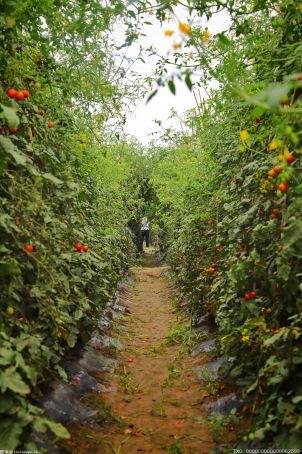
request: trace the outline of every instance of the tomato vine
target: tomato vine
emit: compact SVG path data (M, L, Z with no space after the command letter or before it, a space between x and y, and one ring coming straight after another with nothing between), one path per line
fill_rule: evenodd
M59 365L61 356L94 328L107 302L114 297L118 282L127 270L139 247L137 235L140 215L147 211L160 242L160 246L171 266L192 318L197 319L207 311L219 328L221 349L232 358L232 375L245 394L252 396L250 438L280 448L300 448L302 439L301 412L302 393L301 384L301 234L301 179L302 9L298 0L223 2L191 0L186 3L170 0L163 2L134 1L127 5L117 0L112 2L47 0L42 2L1 1L0 33L0 191L1 195L0 230L1 343L0 348L0 445L11 450L23 445L30 450L28 435L32 429L39 431L51 430L56 438L69 436L65 428L45 418L38 405L39 387L51 374L67 375ZM136 88L125 82L125 70L115 63L109 32L118 17L127 28L124 47L139 39L142 24L146 24L146 14L163 24L179 4L189 12L191 23L177 19L178 41L171 42L172 52L161 59L155 69L155 88L149 96L149 102L165 84L177 96L175 79L182 79L190 91L205 85L210 95L203 103L196 97L196 109L188 113L183 133L164 132L164 144L155 144L148 152L135 142L124 139L122 129L125 118L125 103L134 100ZM192 16L210 19L218 11L228 12L230 29L213 35ZM115 130L108 133L107 121L115 117ZM164 32L168 40L175 33L170 27ZM214 77L217 88L210 88Z

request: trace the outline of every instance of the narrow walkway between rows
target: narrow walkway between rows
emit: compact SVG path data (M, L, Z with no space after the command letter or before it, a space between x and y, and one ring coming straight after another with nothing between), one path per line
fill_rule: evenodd
M84 453L113 454L134 454L138 452L158 454L165 452L180 454L208 454L214 446L206 425L202 419L205 415L202 406L202 385L198 383L192 369L198 360L190 357L183 345L168 345L169 334L181 324L173 307L173 292L165 275L169 268L157 265L155 256L144 254L143 267L134 270L135 282L127 297L131 303L129 307L130 314L121 322L117 322L118 335L126 348L117 355L119 366L114 374L107 374L103 378L108 385L117 387L117 392L90 396L90 402L94 400L96 408L101 408L109 415L105 424L100 430L71 428L72 438L67 444L70 452L79 454Z

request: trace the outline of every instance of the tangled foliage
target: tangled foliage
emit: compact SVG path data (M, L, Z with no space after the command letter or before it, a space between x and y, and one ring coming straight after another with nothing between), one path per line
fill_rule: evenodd
M301 319L302 201L301 156L302 152L301 131L302 56L301 49L302 12L300 3L295 1L281 1L273 9L269 2L236 3L230 2L229 12L233 19L230 33L212 37L206 46L197 42L199 31L193 29L191 41L197 48L195 61L219 81L219 88L212 91L210 99L199 105L195 113L189 116L188 123L194 132L188 137L180 137L165 150L158 153L154 160L154 183L160 202L158 213L164 231L168 232L166 244L167 253L182 293L187 297L190 314L196 319L208 311L216 321L220 331L222 348L233 360L232 374L245 392L253 397L252 414L254 419L248 435L276 447L300 448L302 439L301 412L302 392Z
M29 450L34 448L28 441L31 431L51 431L57 439L69 436L65 428L45 418L37 404L42 384L56 373L67 378L59 363L64 352L94 329L98 317L109 300L114 297L117 282L126 271L133 252L130 226L136 231L143 204L147 200L147 212L158 220L157 230L193 319L208 311L215 319L221 333L221 347L233 360L232 374L246 394L252 394L252 420L249 436L276 447L300 448L302 439L301 336L302 181L301 176L302 10L299 0L222 2L189 0L188 12L209 18L217 11L227 11L231 19L230 30L213 36L199 25L178 23L181 40L173 45L172 59L179 71L169 76L165 66L170 63L168 56L156 66L157 86L150 98L166 83L173 94L177 93L174 77L183 77L188 88L192 89L191 70L202 71L201 85L215 78L219 86L187 116L187 124L193 133L166 137L167 146L154 149L148 157L137 144L116 140L124 118L123 105L133 92L123 84L123 68L115 66L107 31L116 17L122 14L127 27L125 47L137 38L146 13L163 22L178 4L174 0L162 2L133 1L126 5L120 2L46 0L42 2L1 1L0 33L0 188L1 196L0 223L1 249L0 270L1 303L0 320L0 446L9 451L21 446ZM117 119L116 136L105 135L106 121L113 117Z
M0 268L1 307L0 316L0 445L2 449L13 450L21 446L29 450L34 448L28 440L32 430L43 432L50 430L56 438L68 437L68 432L64 427L44 417L37 403L41 396L41 385L58 374L67 379L65 372L59 365L60 357L78 341L84 341L97 326L97 321L108 302L115 297L117 283L127 270L133 254L132 240L128 223L136 215L143 173L136 179L131 162L141 153L137 146L130 146L105 137L103 121L111 115L118 117L121 107L122 86L108 78L108 69L113 63L108 52L98 56L98 66L95 60L97 45L86 38L90 34L107 27L116 12L112 2L110 7L101 7L100 2L26 2L1 2L0 101L0 186L1 199L0 220L1 251ZM102 37L104 49L106 39Z

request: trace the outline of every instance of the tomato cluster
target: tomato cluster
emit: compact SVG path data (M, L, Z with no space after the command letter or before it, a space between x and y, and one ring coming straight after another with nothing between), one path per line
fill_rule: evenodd
M84 245L80 243L78 243L74 246L76 251L79 252L88 252L89 248L88 245Z
M16 90L13 88L9 88L7 91L7 95L11 98L13 98L19 101L20 101L29 97L30 95L29 91L26 89L24 89L20 91Z
M253 291L249 293L245 293L244 298L246 300L255 299L257 296L257 292L255 291Z

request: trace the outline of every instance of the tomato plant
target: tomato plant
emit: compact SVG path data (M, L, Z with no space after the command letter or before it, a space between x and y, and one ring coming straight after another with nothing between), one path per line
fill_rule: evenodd
M12 1L5 3L1 12L0 61L0 187L1 197L0 220L1 253L0 266L1 309L0 314L0 391L0 449L13 450L19 447L32 450L28 437L32 429L43 432L48 428L56 439L68 437L68 432L63 426L45 418L38 404L41 387L56 375L66 378L66 373L58 365L62 356L78 342L85 342L88 333L97 328L97 322L108 302L114 300L118 282L124 275L135 254L129 225L140 204L139 197L140 186L146 177L144 164L138 177L132 174L131 161L139 160L142 151L116 138L109 140L104 123L109 113L121 118L123 84L108 79L113 60L106 36L101 39L104 50L102 63L94 57L100 54L99 47L92 43L88 45L87 36L107 29L118 12L112 7L107 9L98 2L91 2L91 22L81 20L86 8L83 2L25 2ZM74 254L74 247L78 242L84 254ZM41 30L41 21L47 25L47 34ZM132 188L137 188L137 195L132 196ZM71 71L76 61L78 66L75 72ZM99 117L94 116L95 109L99 110ZM102 84L94 83L102 77Z
M275 9L273 2L257 2L252 11L245 1L229 7L224 3L232 19L230 31L212 36L205 46L200 37L202 32L199 25L193 26L187 52L179 50L177 54L179 73L184 76L188 64L202 72L202 85L214 77L218 83L218 88L211 91L209 98L197 104L197 109L187 117L188 132L169 140L164 150L159 147L154 160L154 183L159 200L158 217L165 235L162 242L179 288L179 294L187 303L187 310L194 321L207 312L216 321L221 337L221 349L234 359L233 376L246 394L251 394L254 400L250 435L270 446L300 448L302 437L299 414L301 410L301 388L298 382L301 372L301 285L299 281L302 257L301 244L302 227L301 222L301 121L300 114L301 94L300 78L302 55L300 50L302 13L299 2L280 1ZM194 6L199 14L212 14L208 1ZM218 255L214 248L223 243ZM295 57L290 59L292 45ZM211 267L217 258L217 267Z
M124 138L122 129L128 104L135 100L137 85L130 86L120 65L116 64L108 31L116 18L121 16L127 29L126 47L138 39L147 3L139 0L126 4L116 0L109 3L51 0L44 2L11 0L3 5L0 24L0 187L2 203L0 210L1 259L0 264L1 307L0 398L0 446L9 451L27 443L27 434L33 429L43 431L48 427L57 438L69 436L65 428L46 419L36 403L40 385L54 374L65 374L57 365L63 354L96 327L98 318L114 295L119 281L139 248L139 220L144 210L152 217L162 253L168 260L190 317L194 322L206 312L216 322L221 338L221 349L234 359L232 375L245 394L251 394L253 401L249 439L261 440L271 446L289 448L301 446L301 305L302 215L301 192L301 76L302 9L299 1L216 2L216 7L228 12L231 22L229 30L213 35L198 22L191 25L178 18L177 27L181 37L155 67L155 87L150 100L165 83L173 94L177 94L174 79L183 79L189 90L207 88L208 98L203 101L196 96L196 107L185 118L182 132L164 131L162 141L146 150L135 142ZM213 2L189 1L189 13L201 18L214 16ZM169 1L153 3L154 18L162 22L172 14L177 2ZM114 126L108 130L109 119L114 119ZM174 33L166 29L167 40Z

